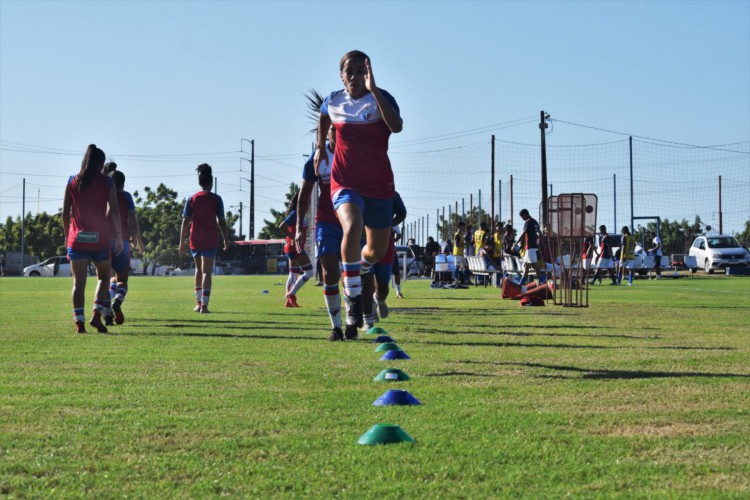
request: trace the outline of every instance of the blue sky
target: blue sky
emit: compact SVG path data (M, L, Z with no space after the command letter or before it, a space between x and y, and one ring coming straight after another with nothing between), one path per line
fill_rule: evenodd
M340 88L338 61L345 52L356 47L370 54L377 83L395 96L403 110L404 132L392 138L393 151L418 151L462 146L487 140L493 132L502 140L538 144L539 132L533 119L511 128L489 126L538 115L542 108L561 120L688 144L708 145L750 141L750 1L615 2L427 2L100 1L96 2L0 0L0 219L20 214L20 179L27 177L27 211L59 209L66 177L77 172L85 145L94 142L115 159L128 177L127 188L132 191L162 181L185 197L198 189L193 174L196 164L209 161L219 177L219 191L229 208L247 200L247 162L240 160L241 138L256 140L256 232L270 207L280 207L288 182L297 181L312 140L303 94L310 86L324 93ZM557 122L547 143L557 146L620 140L624 137ZM417 216L429 210L431 197L414 189L404 200ZM414 179L408 169L423 169L429 178L430 164L393 164L398 188L401 167L404 179ZM740 204L736 221L750 216L750 197L739 184ZM437 165L434 183L451 187L453 175ZM731 175L750 182L742 164L731 163ZM471 181L463 178L454 198L471 189ZM436 136L488 127L454 139ZM570 181L568 174L559 173L557 182Z

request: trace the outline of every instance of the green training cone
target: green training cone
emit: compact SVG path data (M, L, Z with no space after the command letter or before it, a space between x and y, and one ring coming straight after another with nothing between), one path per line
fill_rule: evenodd
M399 350L397 351L403 350L394 342L386 342L380 344L376 347L375 352L384 352L394 350Z
M373 381L378 382L403 381L407 381L411 379L403 370L389 368L381 371L378 375L373 378Z
M415 439L410 436L403 430L399 426L391 424L376 424L360 437L357 444L364 445L369 445L388 444L404 442L415 443Z
M366 333L366 334L371 335L384 335L388 333L386 330L380 327L371 327Z

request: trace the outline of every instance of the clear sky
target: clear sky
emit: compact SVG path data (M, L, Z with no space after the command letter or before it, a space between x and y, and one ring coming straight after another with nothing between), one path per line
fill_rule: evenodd
M303 95L309 87L326 94L341 87L337 62L346 51L357 48L371 55L376 82L397 97L404 120L404 131L391 139L395 151L433 150L487 141L493 132L501 140L538 144L539 132L533 120L511 128L490 126L538 115L542 108L561 120L682 143L710 145L750 141L750 1L654 1L544 2L398 1L389 2L179 1L66 1L0 0L0 218L21 214L21 179L27 177L27 211L59 209L66 177L77 172L85 145L94 142L121 165L130 191L164 182L185 197L198 189L193 170L201 161L211 162L219 180L218 189L228 208L248 199L248 163L239 159L247 138L256 142L256 233L271 207L280 208L288 182L297 181L313 140ZM553 146L620 140L623 136L557 123L547 142ZM422 213L430 203L415 190L404 201ZM430 165L405 165L403 169L424 168L427 177ZM399 166L394 161L397 188L401 188ZM443 134L474 131L451 138ZM451 186L449 174L439 182Z

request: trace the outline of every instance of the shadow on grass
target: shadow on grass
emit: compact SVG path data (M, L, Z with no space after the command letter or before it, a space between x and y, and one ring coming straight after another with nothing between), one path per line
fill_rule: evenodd
M187 337L210 338L227 338L253 340L297 340L320 341L327 341L325 331L321 330L321 335L316 337L310 336L294 336L272 335L258 335L249 333L246 335L227 333L184 332L147 333L130 333L129 336L142 336L165 337Z
M464 360L459 363L476 364L486 364L498 366L504 366L538 368L568 372L581 373L581 376L547 375L541 375L540 378L577 379L610 380L642 379L663 378L687 378L691 377L702 378L750 378L750 374L696 372L673 372L661 371L625 370L593 369L562 365L550 365L538 363L503 362L488 362Z
M466 330L462 331L431 329L414 329L413 331L417 333L427 333L453 335L458 335L462 334L469 335L491 335L521 337L553 337L571 338L586 337L590 338L648 340L657 340L662 337L656 336L639 336L615 334L592 334L542 333L490 331L472 331ZM527 325L515 325L512 327L533 328L539 328L543 329L550 328L565 328L558 326L551 327ZM484 325L470 325L474 328L498 329L503 327Z
M455 371L440 373L432 373L424 375L427 377L445 377L462 376L485 377L496 377L497 375L486 374L469 372Z
M581 344L577 345L565 344L522 343L514 342L454 342L432 341L414 341L409 343L432 345L455 346L478 347L512 347L535 348L568 349L586 349L609 350L638 349L680 350L711 351L734 351L738 349L727 347L704 347L682 346L610 346Z

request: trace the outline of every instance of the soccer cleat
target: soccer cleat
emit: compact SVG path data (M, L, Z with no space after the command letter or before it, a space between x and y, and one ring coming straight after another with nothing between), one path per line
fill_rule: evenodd
M290 298L287 295L286 299L285 308L293 308L295 307L292 303Z
M362 326L362 330L366 332L370 330L370 329L374 327L374 324L365 323L363 327Z
M104 318L104 322L105 326L113 326L114 324L114 317L110 315L105 315Z
M200 310L200 314L209 314L210 312L207 307L208 306L201 306Z
M199 303L194 307L193 312L200 312L201 308L201 304Z
M374 294L373 297L374 303L376 307L375 308L379 317L383 319L387 318L389 314L389 310L386 301L379 301L377 298L377 294Z
M350 340L354 340L358 338L359 333L356 325L346 325L345 334L346 339Z
M397 299L403 299L405 298L403 294L399 293L396 296Z
M333 327L331 333L328 338L329 341L340 341L344 340L344 335L340 327Z
M108 331L104 324L102 323L101 316L100 312L94 312L92 319L88 322L92 327L96 328L99 333L107 333Z
M358 328L362 327L364 323L363 317L362 300L361 296L352 297L344 296L347 303L347 309L346 313L347 317L347 329L350 324Z
M117 325L122 325L125 320L122 310L121 305L121 301L115 300L112 305L112 309L114 313L114 320Z
M287 297L287 301L291 304L291 307L301 307L297 302L296 297L297 296L293 294L289 294Z
M85 324L84 321L76 321L75 323L76 333L81 334L86 334Z

